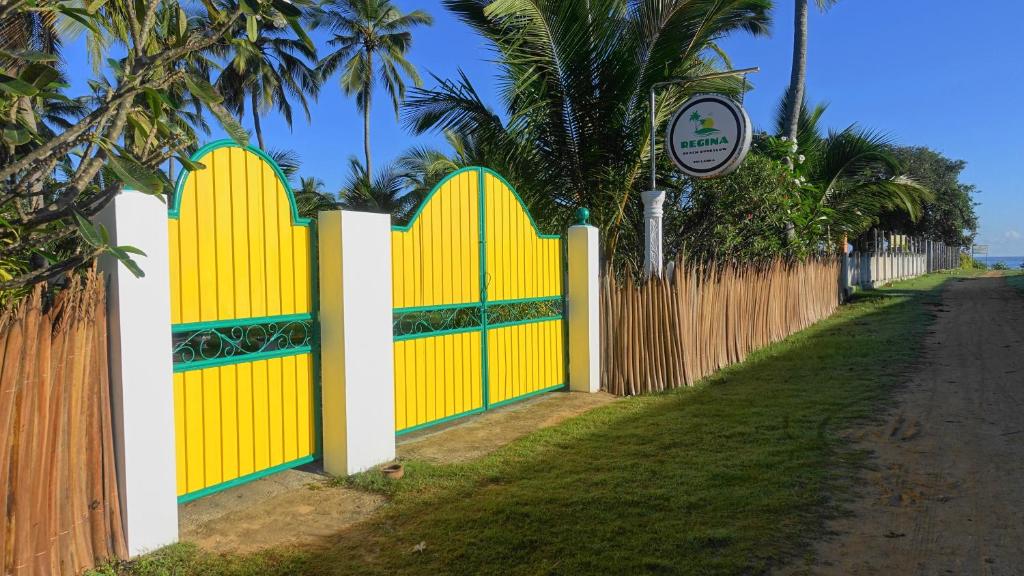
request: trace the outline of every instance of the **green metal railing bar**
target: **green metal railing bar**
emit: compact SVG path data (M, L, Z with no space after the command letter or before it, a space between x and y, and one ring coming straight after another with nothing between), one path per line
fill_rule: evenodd
M502 322L488 325L488 329L492 330L495 329L521 325L554 321L560 321L564 319L560 314L555 316L549 316L519 320Z
M314 461L315 457L312 454L301 458L280 464L273 467L258 471L235 479L182 495L177 498L178 503L181 504L236 486L282 471L292 468Z
M219 328L244 327L249 325L298 321L308 321L312 320L312 314L308 313L301 313L299 314L283 315L260 317L210 321L176 324L172 324L172 333L177 333L197 331Z
M487 312L487 327L492 328L562 319L564 300L562 296L551 296L506 300L491 302L464 303L454 305L411 307L395 309L393 316L393 336L396 341L461 333L484 329L483 313Z
M400 436L427 428L468 416L481 413L485 411L485 408L480 407L470 410L427 422L400 430L396 432L396 436Z
M528 398L542 394L558 390L566 389L567 385L563 383L557 385L537 390L498 402L488 405L491 409L527 399Z

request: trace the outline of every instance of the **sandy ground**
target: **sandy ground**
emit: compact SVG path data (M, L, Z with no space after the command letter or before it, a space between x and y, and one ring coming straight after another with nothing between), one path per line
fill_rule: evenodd
M937 318L928 340L926 358L885 423L856 432L857 445L877 453L876 467L865 475L859 499L852 504L853 515L830 525L836 536L822 542L816 551L817 561L809 567L791 567L783 572L837 575L1024 575L1024 298L999 277L952 281L944 291L941 305L934 308Z
M179 507L180 539L195 543L207 550L220 553L246 553L282 546L315 546L329 543L330 537L347 527L368 517L385 502L382 496L329 485L329 478L316 468L308 466L282 472L187 503Z
M463 421L455 421L450 428L429 428L420 433L401 437L397 451L400 458L422 460L440 463L451 463L469 461L485 455L535 430L553 425L594 408L614 401L616 397L604 392L592 394L569 392L557 392L539 396L520 402L514 403Z
M347 527L369 517L386 502L378 495L331 485L316 463L263 478L179 506L180 538L217 553L246 553L277 547L305 547L329 544L333 536ZM553 425L601 405L614 401L615 397L604 393L592 394L554 392L508 405L483 414L455 421L450 424L402 437L398 449L399 459L418 459L439 462L462 462L480 457L537 429Z

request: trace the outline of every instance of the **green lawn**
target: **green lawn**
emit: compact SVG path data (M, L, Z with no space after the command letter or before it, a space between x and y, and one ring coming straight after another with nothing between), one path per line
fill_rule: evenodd
M341 534L333 549L309 552L285 551L245 557L214 557L187 545L173 546L127 566L110 567L104 572L134 575L178 574L237 575L334 574L760 574L794 556L807 555L809 541L822 533L824 520L837 513L865 456L845 446L836 434L858 420L878 414L913 364L932 315L925 304L949 275L933 275L861 295L832 318L763 351L691 389L631 399L600 408L552 428L541 430L483 459L468 464L438 466L408 461L405 480L388 483L371 473L347 481L355 486L387 493L392 501L376 518Z

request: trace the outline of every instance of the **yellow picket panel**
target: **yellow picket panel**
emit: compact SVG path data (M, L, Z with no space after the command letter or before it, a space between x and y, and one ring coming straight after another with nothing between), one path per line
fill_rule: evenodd
M489 405L498 404L521 397L563 387L565 382L563 325L560 319L542 322L514 325L489 330L488 338L489 378Z
M205 167L180 175L169 217L171 299L175 365L174 390L178 497L182 502L274 471L312 460L317 449L315 368L313 328L314 285L313 240L309 221L298 217L292 193L275 163L261 151L219 141L200 150L192 158Z
M562 306L562 248L561 237L541 234L516 192L498 174L483 168L465 168L446 177L431 193L406 225L392 227L392 283L395 311L395 420L397 433L404 433L565 385Z

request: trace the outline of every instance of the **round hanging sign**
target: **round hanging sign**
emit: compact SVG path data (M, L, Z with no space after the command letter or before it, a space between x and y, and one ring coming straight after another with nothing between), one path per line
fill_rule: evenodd
M702 178L710 178L727 174L737 169L749 151L752 135L751 123L744 109L730 98L719 94L700 94L690 99L673 116L669 122L666 137L667 148L674 163L687 175Z

